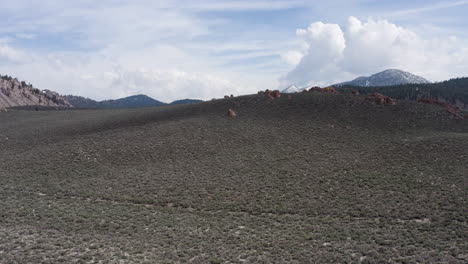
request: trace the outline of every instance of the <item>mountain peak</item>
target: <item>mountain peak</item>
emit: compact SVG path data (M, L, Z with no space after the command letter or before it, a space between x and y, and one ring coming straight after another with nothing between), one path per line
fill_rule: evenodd
M350 85L355 86L387 86L404 84L415 83L419 84L422 83L430 83L429 81L422 77L413 74L408 72L397 69L388 69L381 72L372 75L368 77L359 77L351 81L335 84L338 86Z
M295 93L299 92L299 90L295 85L291 85L280 92L285 93Z

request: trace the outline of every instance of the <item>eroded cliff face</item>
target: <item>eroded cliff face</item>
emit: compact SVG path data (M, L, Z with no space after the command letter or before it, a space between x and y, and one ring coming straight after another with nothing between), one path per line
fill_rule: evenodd
M13 78L6 76L0 76L0 108L4 108L18 106L37 105L44 106L67 107L73 107L65 98L54 92L49 90L40 90L35 88L31 85Z

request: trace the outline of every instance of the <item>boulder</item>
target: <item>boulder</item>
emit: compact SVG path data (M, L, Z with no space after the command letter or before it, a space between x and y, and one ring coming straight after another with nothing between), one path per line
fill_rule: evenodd
M227 117L235 118L237 116L234 110L232 109L228 109L227 115L229 116Z
M281 96L281 92L278 90L274 90L271 94L273 98L280 98Z

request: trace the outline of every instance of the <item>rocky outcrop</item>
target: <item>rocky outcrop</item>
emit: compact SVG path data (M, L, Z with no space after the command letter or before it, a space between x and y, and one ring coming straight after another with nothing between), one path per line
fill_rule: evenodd
M5 108L19 106L37 105L40 106L65 107L70 107L72 106L65 98L54 92L49 90L41 90L34 88L31 84L27 84L23 81L19 81L18 79L7 76L0 76L0 109Z
M437 105L443 107L451 114L456 118L459 119L465 119L467 114L463 115L459 107L453 105L446 102L441 101L432 99L420 98L422 99L418 99L417 102L427 104Z
M396 101L394 99L384 95L377 93L373 93L375 94L370 94L365 97L365 100L379 105L395 105L396 103Z

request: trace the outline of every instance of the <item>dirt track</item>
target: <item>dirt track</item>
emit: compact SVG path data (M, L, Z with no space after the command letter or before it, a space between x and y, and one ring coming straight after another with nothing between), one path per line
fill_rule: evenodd
M117 110L29 111L10 111L0 115L0 263L178 263L384 263L414 263L418 262L463 263L468 262L468 187L468 121L454 120L444 109L434 106L405 102L392 106L379 106L364 102L362 96L311 94L294 94L292 101L284 97L270 101L256 95L189 105ZM236 109L237 119L226 118L227 108Z

